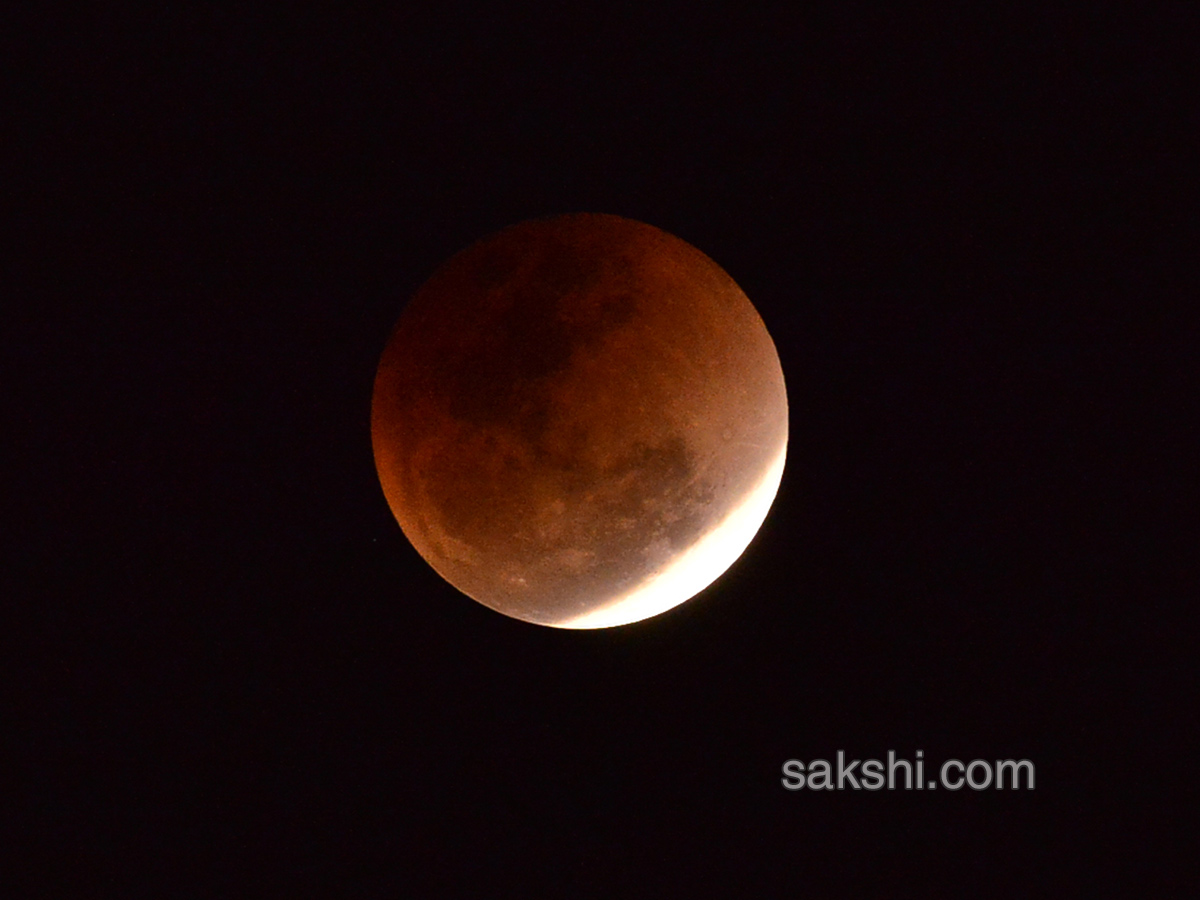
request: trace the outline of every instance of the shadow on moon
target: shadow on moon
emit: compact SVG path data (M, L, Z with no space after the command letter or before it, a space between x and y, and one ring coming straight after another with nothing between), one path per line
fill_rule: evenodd
M378 472L390 507L413 546L446 580L486 606L519 619L559 627L607 627L655 615L689 598L732 564L758 529L779 484L787 438L786 392L776 350L759 316L731 278L699 250L653 227L615 216L580 214L517 224L457 254L432 276L401 315L379 364L372 406L372 435ZM679 570L685 559L691 572L705 571L705 583ZM748 505L756 509L753 524L736 513ZM702 564L689 552L703 543L707 550Z

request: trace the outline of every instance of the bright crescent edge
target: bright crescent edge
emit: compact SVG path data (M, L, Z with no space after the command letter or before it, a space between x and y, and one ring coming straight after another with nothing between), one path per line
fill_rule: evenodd
M764 522L780 486L786 457L787 437L785 433L780 450L761 478L742 503L664 570L654 574L627 594L598 609L561 623L550 623L554 627L566 629L601 629L634 623L661 614L690 599L714 582L743 554Z

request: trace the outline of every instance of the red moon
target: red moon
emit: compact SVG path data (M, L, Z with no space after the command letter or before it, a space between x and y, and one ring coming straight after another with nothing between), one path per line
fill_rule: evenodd
M402 530L423 558L457 589L501 614L559 628L603 628L638 621L671 609L705 588L737 559L757 532L777 492L784 466L788 424L786 389L776 349L761 318L739 287L717 264L691 245L650 225L612 215L578 214L524 222L500 231L455 255L424 284L401 315L382 354L374 387L371 428L375 460L384 494Z

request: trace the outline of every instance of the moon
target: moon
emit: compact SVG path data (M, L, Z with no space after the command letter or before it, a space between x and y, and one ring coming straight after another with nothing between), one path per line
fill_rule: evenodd
M371 432L376 466L385 497L402 530L420 555L449 583L488 608L527 622L567 629L605 628L636 622L669 610L700 592L730 567L757 533L777 492L785 463L788 428L786 389L777 351L759 314L731 277L697 248L653 226L611 214L572 214L518 223L455 254L421 287L398 319L379 362L372 399Z

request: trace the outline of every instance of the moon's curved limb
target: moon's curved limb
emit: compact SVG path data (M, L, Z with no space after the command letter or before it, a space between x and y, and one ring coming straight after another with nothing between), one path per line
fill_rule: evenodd
M663 613L686 601L710 585L742 555L762 525L779 488L786 458L786 435L778 453L757 484L747 495L743 503L691 547L626 595L601 608L555 625L565 629L599 629L634 623Z

